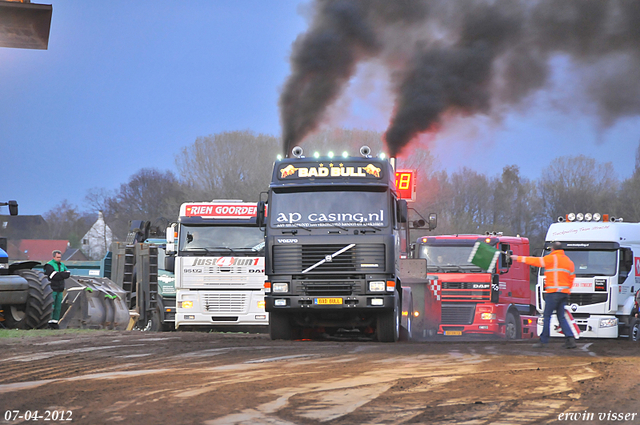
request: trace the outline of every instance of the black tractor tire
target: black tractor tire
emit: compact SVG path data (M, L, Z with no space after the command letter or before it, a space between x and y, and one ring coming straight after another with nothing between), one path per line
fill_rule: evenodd
M289 315L284 312L269 312L269 328L270 338L273 340L291 340L293 335L292 332L292 328Z
M398 297L396 292L394 307L394 309L390 311L386 311L378 314L377 319L377 325L376 329L377 335L378 342L394 342L398 341L400 332L400 313Z
M412 331L413 309L413 300L411 296L409 303L409 306L407 318L407 323L406 327L402 326L400 327L399 340L402 341L412 341Z
M508 312L506 317L505 324L505 336L507 340L518 340L522 338L522 330L516 315L512 312Z
M14 329L38 329L47 327L53 311L53 292L48 279L42 272L33 270L17 270L16 274L24 278L28 283L28 295L26 304L22 305L12 305L4 306L4 316L5 320L4 324L7 328Z
M630 342L634 342L635 343L640 342L640 318L636 317L632 317L630 320L628 341Z

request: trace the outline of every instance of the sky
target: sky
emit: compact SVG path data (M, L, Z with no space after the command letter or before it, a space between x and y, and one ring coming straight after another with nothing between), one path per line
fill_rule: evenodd
M289 60L294 40L308 29L310 2L301 0L130 1L116 0L106 1L50 0L53 10L48 50L0 48L0 157L3 179L0 201L18 200L21 214L44 214L65 199L85 210L86 191L96 188L115 190L143 167L176 171L174 157L199 137L226 131L246 130L278 136L282 133L277 100L291 71ZM602 162L611 162L620 180L630 177L635 166L635 153L640 141L640 117L624 118L608 128L600 128L586 107L576 110L561 107L563 100L580 92L560 61L552 89L536 94L526 108L507 112L499 123L486 116L454 117L428 145L440 168L452 173L466 167L491 176L499 174L504 166L517 164L523 176L535 180L554 157L584 154ZM326 125L386 131L394 103L388 91L388 76L376 71L375 62L360 66L342 95L329 110Z

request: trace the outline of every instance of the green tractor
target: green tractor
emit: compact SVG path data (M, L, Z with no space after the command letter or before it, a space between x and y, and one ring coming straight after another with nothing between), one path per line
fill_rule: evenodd
M42 271L32 269L37 266L41 266L39 262L33 261L18 262L10 264L7 252L7 238L0 238L0 327L15 329L35 329L47 327L53 310L53 294L49 281ZM11 215L18 215L18 205L16 201L0 202L0 206L8 206Z

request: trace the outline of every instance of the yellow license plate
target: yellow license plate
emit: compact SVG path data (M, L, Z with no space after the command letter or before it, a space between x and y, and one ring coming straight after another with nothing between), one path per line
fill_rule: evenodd
M462 331L445 331L444 334L447 335L453 335L460 336L462 335Z
M318 305L342 305L344 299L340 298L315 298L315 304Z

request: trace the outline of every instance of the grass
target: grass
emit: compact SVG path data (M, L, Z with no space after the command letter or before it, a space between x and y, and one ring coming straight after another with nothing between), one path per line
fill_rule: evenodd
M83 334L92 332L96 332L96 330L90 329L65 329L63 330L47 329L21 330L15 329L0 329L0 339L5 338L16 338L39 337L55 336L69 334Z

